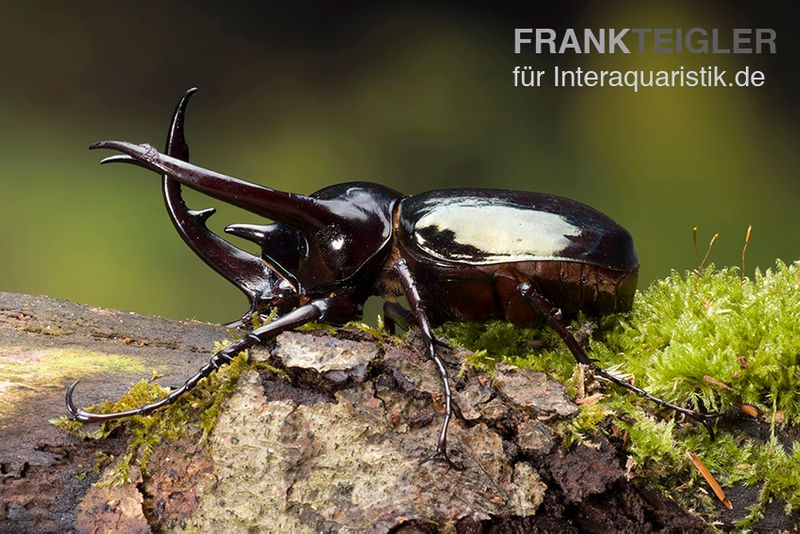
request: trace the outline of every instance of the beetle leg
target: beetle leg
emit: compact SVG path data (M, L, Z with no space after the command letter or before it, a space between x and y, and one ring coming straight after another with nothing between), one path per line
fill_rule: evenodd
M671 409L687 416L702 424L708 431L712 439L715 437L710 421L720 415L703 413L676 405L654 396L622 379L606 371L600 367L589 357L581 344L568 329L561 315L562 311L537 292L529 283L521 283L518 287L519 294L530 301L539 312L543 315L547 322L561 337L578 362L589 367L597 374L620 386L629 390L646 399L655 403L660 406Z
M396 302L384 301L383 309L384 315L384 327L390 335L395 335L395 327L398 326L404 330L408 330L411 325L416 322L414 314L410 311L406 309L400 304ZM434 337L433 342L438 345L452 351L452 344Z
M437 354L435 348L436 342L428 316L417 288L417 284L405 260L400 258L393 266L399 275L400 281L410 305L412 314L415 317L424 341L427 354L435 363L443 385L445 400L445 416L438 439L436 451L431 455L423 460L423 463L434 459L441 458L452 468L459 470L464 468L455 464L449 457L447 450L447 432L451 416L452 396L447 371L442 360Z
M402 329L407 330L410 324L415 321L414 313L404 308L400 303L392 301L384 301L383 305L384 323L384 327L389 334L394 335L396 330L395 325L400 326Z
M180 387L171 392L164 398L136 409L112 413L99 414L88 412L75 406L72 397L78 381L69 386L66 393L66 401L68 412L72 418L81 422L98 422L139 415L144 415L174 402L182 395L196 386L199 381L233 360L237 354L254 346L265 342L283 332L315 320L330 320L339 323L358 315L362 306L350 300L338 297L330 297L308 303L249 333L246 336L214 354L208 363L192 376Z

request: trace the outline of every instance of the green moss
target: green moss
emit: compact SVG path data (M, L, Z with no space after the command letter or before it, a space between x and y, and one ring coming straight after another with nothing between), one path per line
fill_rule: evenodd
M330 334L334 334L337 332L337 328L331 325L323 323L312 322L301 325L293 330L300 332L307 332L322 331Z
M750 278L741 277L738 268L716 269L712 266L699 272L675 273L637 294L632 312L601 318L599 330L590 341L590 353L601 367L634 376L637 386L676 404L724 412L741 403L756 406L778 436L784 427L800 425L800 270L796 264L788 265L778 261L775 267ZM763 445L722 431L712 442L704 429L615 386L603 385L604 398L596 405L582 406L577 416L563 425L560 432L565 443L591 443L591 436L604 427L625 438L630 476L650 482L690 507L710 508L710 501L700 496L706 486L687 454L694 451L724 486L763 484L760 499L740 526L744 528L756 521L767 501L777 498L787 503L787 511L800 511L800 444L787 451L775 438ZM546 372L575 392L574 357L550 328L522 330L500 322L487 325L467 324L447 325L439 331L455 343L475 351L468 364L489 371L500 361ZM584 319L579 317L571 327L578 330Z
M800 351L800 295L797 266L778 262L777 266L763 274L757 271L754 279L740 279L737 269L716 270L709 268L698 274L678 275L674 273L667 279L657 282L637 299L632 312L619 321L592 345L593 352L605 364L622 360L626 371L634 374L652 393L672 401L707 407L713 410L726 409L733 401L756 405L764 414L776 409L792 424L800 423L800 369L798 358ZM731 387L727 389L704 377L710 377Z
M101 470L114 459L113 455L110 455L102 451L96 453L94 461L92 465L79 472L76 476L79 480L83 480L94 474L100 474Z
M131 417L123 420L115 420L101 423L95 431L89 431L88 427L64 417L52 422L58 427L85 438L96 439L105 438L122 425L126 425L130 436L126 452L117 462L112 473L104 479L103 484L121 484L130 482L131 467L135 465L146 477L148 463L156 446L165 440L174 441L185 435L190 428L197 428L201 431L200 440L205 439L215 426L220 407L233 391L240 375L248 368L248 356L246 351L237 355L231 363L203 380L189 393L182 396L174 403L149 415ZM134 385L122 398L115 402L104 402L90 408L91 412L102 413L125 411L156 401L168 394L169 390L147 380L142 380ZM225 344L215 343L215 351L221 350ZM189 424L196 421L196 425Z
M374 327L360 321L351 321L345 324L345 328L352 328L366 333L373 337L378 341L382 341L390 337L384 328L381 316L380 315L377 327Z
M580 407L577 415L558 428L559 433L566 447L576 444L582 444L591 447L596 446L592 440L593 436L601 422L612 413L602 404L591 404Z

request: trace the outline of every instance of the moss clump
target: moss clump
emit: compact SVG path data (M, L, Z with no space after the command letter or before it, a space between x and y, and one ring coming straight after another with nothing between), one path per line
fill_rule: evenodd
M593 354L606 364L623 360L626 371L634 374L651 393L673 401L716 410L725 409L735 402L757 406L762 413L780 412L785 421L794 425L800 423L800 288L797 266L778 262L776 268L756 273L754 279L740 278L737 269L705 269L701 274L673 275L654 284L637 298L632 312L620 320L592 345Z
M778 261L775 268L744 278L736 268L716 269L712 266L699 272L673 273L637 295L631 312L600 319L600 329L590 341L590 353L601 367L634 376L637 386L676 404L725 413L741 403L757 407L765 421L772 422L772 439L763 444L721 431L714 442L699 425L677 423L672 413L661 409L620 388L605 386L603 399L595 405L581 407L579 414L561 429L566 443L585 442L609 413L612 431L626 436L629 475L644 478L691 507L710 505L696 489L706 486L686 454L695 451L724 486L762 484L761 497L741 526L746 527L759 517L763 504L776 497L787 503L787 512L800 510L800 446L784 447L777 438L789 427L800 424L800 270L796 264L788 265ZM500 322L487 325L447 325L440 331L455 343L476 351L469 363L490 371L500 361L547 372L575 391L574 358L550 328L522 330ZM577 329L584 321L580 316L572 325Z
M567 382L574 372L575 362L572 356L556 333L548 328L520 328L506 322L497 321L486 324L478 323L447 323L439 329L439 333L451 340L454 344L468 348L474 353L467 358L472 365L491 373L497 363L503 362L547 373L563 382Z
M56 426L79 436L94 439L103 439L125 423L130 436L126 452L117 462L113 472L105 480L105 484L122 484L131 482L130 469L135 465L146 477L148 463L156 446L165 440L175 441L185 435L192 422L197 422L195 427L201 431L201 439L205 439L214 428L221 405L234 389L239 377L248 366L248 355L246 351L237 355L230 364L200 381L195 388L172 404L149 415L131 417L123 420L115 420L101 423L97 429L91 432L82 424L63 417L53 421ZM134 385L121 399L115 402L104 402L90 408L92 412L105 413L129 410L158 400L168 394L169 390L147 380L142 380ZM221 350L225 345L215 344L215 351Z

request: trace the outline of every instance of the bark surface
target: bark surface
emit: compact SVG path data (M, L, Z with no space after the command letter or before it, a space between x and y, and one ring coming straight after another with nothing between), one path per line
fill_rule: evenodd
M180 322L79 305L55 299L0 293L0 532L281 531L304 532L538 532L703 531L704 524L649 488L632 485L624 479L624 457L612 443L598 437L599 447L562 447L553 426L578 410L559 385L539 373L498 365L494 381L472 370L461 371L460 354L442 349L454 382L456 411L449 438L451 456L464 470L448 469L442 462L419 462L433 451L441 419L441 389L434 366L422 356L420 343L376 338L356 329L342 329L334 335L320 331L282 334L270 346L252 352L251 360L266 360L281 373L252 366L244 372L206 440L197 428L176 441L165 440L154 450L145 474L135 471L129 484L107 487L91 486L115 465L92 472L101 452L119 457L125 452L127 436L123 431L102 440L80 440L52 426L48 420L65 414L63 392L70 381L82 379L77 401L82 406L121 396L135 382L157 372L163 385L178 385L209 359L214 341L231 336L225 328L194 322Z

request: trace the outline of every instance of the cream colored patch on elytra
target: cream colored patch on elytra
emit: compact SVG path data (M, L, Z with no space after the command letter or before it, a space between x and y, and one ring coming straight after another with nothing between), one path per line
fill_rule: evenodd
M558 258L570 244L569 237L579 236L582 229L572 224L561 215L540 211L526 210L511 206L494 206L488 209L486 205L474 206L461 204L442 206L424 215L416 224L416 238L423 248L437 256L443 257L437 250L432 249L420 233L421 229L433 227L438 231L453 231L455 243L474 247L485 252L485 261L520 261L534 257L539 259Z

